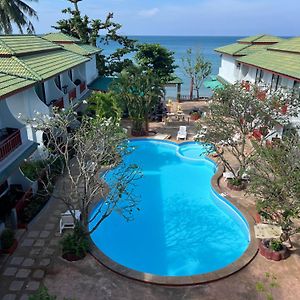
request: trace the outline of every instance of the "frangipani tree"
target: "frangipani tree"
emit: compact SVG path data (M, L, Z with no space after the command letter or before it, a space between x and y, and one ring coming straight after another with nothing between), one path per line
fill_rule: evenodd
M299 223L300 211L300 145L299 136L296 134L284 138L281 142L271 147L262 147L259 143L254 143L255 151L251 161L252 171L250 171L251 180L249 183L249 192L253 194L257 200L257 210L266 219L281 226L285 235L285 238L289 238L293 234L300 231Z
M132 151L129 146L124 133L117 120L108 119L83 117L81 123L78 123L76 113L72 108L65 111L54 110L52 117L47 117L38 115L33 122L36 129L44 131L45 136L44 140L44 144L50 155L53 161L58 160L62 161L62 179L60 182L60 191L53 194L53 196L63 201L72 213L76 208L80 210L82 217L82 222L87 233L91 233L114 211L116 211L129 221L133 217L134 210L137 210L138 198L132 192L134 182L141 177L141 173L137 165L131 164L126 164L124 160ZM109 169L113 169L113 176L109 176L109 181L106 181L103 176ZM94 206L96 207L92 219L89 218L91 210Z
M209 113L205 121L207 127L207 131L202 139L206 142L214 145L219 158L226 168L233 173L237 184L241 182L244 173L251 162L251 158L254 153L254 149L250 139L257 130L260 135L259 143L264 144L267 140L278 135L275 129L289 123L289 118L297 114L299 107L299 99L293 97L292 93L288 91L278 90L274 92L270 91L262 100L258 98L258 87L250 84L245 87L239 83L232 85L227 85L222 89L216 90L209 106ZM223 148L218 146L222 145L227 145ZM198 128L200 133L201 127Z

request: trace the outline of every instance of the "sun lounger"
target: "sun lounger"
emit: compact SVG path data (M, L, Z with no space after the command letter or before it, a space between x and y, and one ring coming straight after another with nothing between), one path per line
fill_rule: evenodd
M177 134L177 140L182 139L186 140L187 138L187 130L186 126L181 126L180 125L179 130Z
M64 213L61 214L60 225L60 234L61 234L63 230L68 228L71 229L75 228L75 222L73 217L70 211L69 210ZM76 210L74 211L75 219L79 221L80 220L81 214L79 210Z

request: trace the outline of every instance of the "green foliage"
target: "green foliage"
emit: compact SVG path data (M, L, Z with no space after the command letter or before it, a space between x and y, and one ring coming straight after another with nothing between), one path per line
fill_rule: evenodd
M162 83L166 84L169 81L173 79L172 73L173 74L177 66L174 65L175 62L174 57L174 52L170 51L159 44L141 44L137 46L138 50L135 57L139 66L141 66L144 70L148 70L152 72L156 77L161 79Z
M199 98L200 94L199 95L200 91L202 85L204 81L209 75L211 72L211 62L205 60L205 59L200 52L196 53L195 58L192 52L192 49L188 49L185 57L182 58L182 63L184 72L185 72L190 79L191 81L191 86L190 95L192 99L193 97L193 90L195 89L197 94L197 98Z
M107 118L105 119L111 118L115 120L119 120L121 116L121 108L119 107L117 99L113 93L99 93L95 92L89 97L88 102L88 113L89 113L100 118Z
M264 147L258 144L255 144L256 153L253 157L252 162L253 170L250 174L252 178L249 186L250 192L256 196L257 200L257 208L260 214L271 221L276 223L281 226L285 234L289 236L297 232L299 228L293 220L299 216L300 210L300 142L298 136L296 135L284 139L278 144L272 147Z
M111 87L112 90L118 99L119 103L125 103L127 107L129 115L133 122L132 130L132 134L137 135L143 135L147 133L148 129L148 121L150 112L158 103L163 93L163 87L160 79L151 72L146 71L139 67L135 66L122 71L118 78Z
M282 91L270 92L264 101L257 99L257 91L258 87L250 84L248 90L239 83L232 85L227 85L222 89L216 90L209 106L210 114L206 117L205 122L207 129L205 136L204 141L216 145L220 143L226 144L226 152L223 153L219 150L219 158L228 170L232 172L236 178L241 179L243 174L248 172L249 167L252 163L252 158L255 153L253 146L249 139L252 134L254 129L264 128L272 132L277 124L286 124L294 111L293 107L299 106L300 103L295 103L289 91ZM287 114L282 114L278 108L274 108L273 101L274 97L280 98L282 103L289 105L289 110ZM231 160L226 155L226 153L231 153ZM264 140L262 139L259 143L261 144ZM268 186L273 191L273 187Z
M26 177L33 181L35 181L40 177L42 170L44 170L47 165L47 162L43 160L26 160L28 161L24 161L20 166L20 167L22 171Z
M23 33L24 28L28 34L32 34L35 30L33 25L28 17L32 17L38 19L36 11L23 1L19 0L0 0L0 33L12 34L13 30L13 25L16 25L22 35ZM27 0L30 1L36 1L34 0Z
M275 275L268 272L266 272L265 275L265 277L263 281L259 282L256 283L256 291L263 295L264 295L266 300L273 300L273 289L278 287L277 279Z
M41 286L33 295L29 296L29 300L55 300L58 298L55 296L51 296L49 293L47 288L43 286Z
M8 228L5 228L1 235L1 245L2 249L8 249L12 246L14 242L14 238L15 236L14 231Z
M31 199L29 203L24 209L24 211L21 217L22 222L27 223L29 223L41 210L47 202L49 198L49 194L44 190L38 190L35 196Z
M61 12L68 15L68 18L57 21L57 25L52 27L64 33L80 39L84 43L89 43L97 47L97 39L101 36L100 41L107 45L110 41L118 43L120 46L115 52L106 57L99 53L96 57L97 67L100 75L111 75L119 72L125 67L132 65L132 61L128 59L122 59L125 55L135 50L135 41L117 33L121 26L120 24L113 22L113 13L108 13L105 20L97 19L91 19L86 15L82 15L78 7L77 1L68 0L74 4L74 9L70 8L65 9Z
M88 250L89 246L89 242L85 232L81 224L77 223L72 233L69 233L65 236L63 238L61 242L63 255L64 254L68 253L77 255L79 257L84 257L86 254Z
M283 249L283 245L281 241L275 239L271 239L269 243L269 248L273 250L274 251L279 251Z

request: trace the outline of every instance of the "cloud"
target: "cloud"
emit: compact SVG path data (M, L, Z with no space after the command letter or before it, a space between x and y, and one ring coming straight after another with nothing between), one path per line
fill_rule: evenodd
M138 12L138 15L142 17L152 17L156 15L158 12L159 14L159 9L157 8L151 8L153 9L142 10Z

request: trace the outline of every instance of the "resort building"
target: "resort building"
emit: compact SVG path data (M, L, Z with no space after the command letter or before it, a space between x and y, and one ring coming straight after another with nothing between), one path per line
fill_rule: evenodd
M254 36L238 40L237 43L214 49L221 54L221 65L219 70L218 79L222 82L230 83L241 82L245 84L250 83L255 83L262 88L262 92L264 92L264 87L268 86L274 91L280 88L287 88L293 90L295 97L300 97L300 37L286 39L282 39L277 37L265 35ZM300 124L300 118L291 118L291 123L298 128Z
M102 50L88 45L80 44L78 40L61 34L49 34L44 37L32 35L0 35L0 206L0 224L7 219L6 212L12 207L15 217L9 219L18 222L16 217L24 207L27 197L34 192L36 188L30 180L25 177L19 168L20 164L34 153L38 148L42 149L43 141L43 132L34 132L25 120L34 118L38 114L50 115L54 106L62 108L77 104L88 92L87 85L93 81L98 75L96 64L96 54Z

